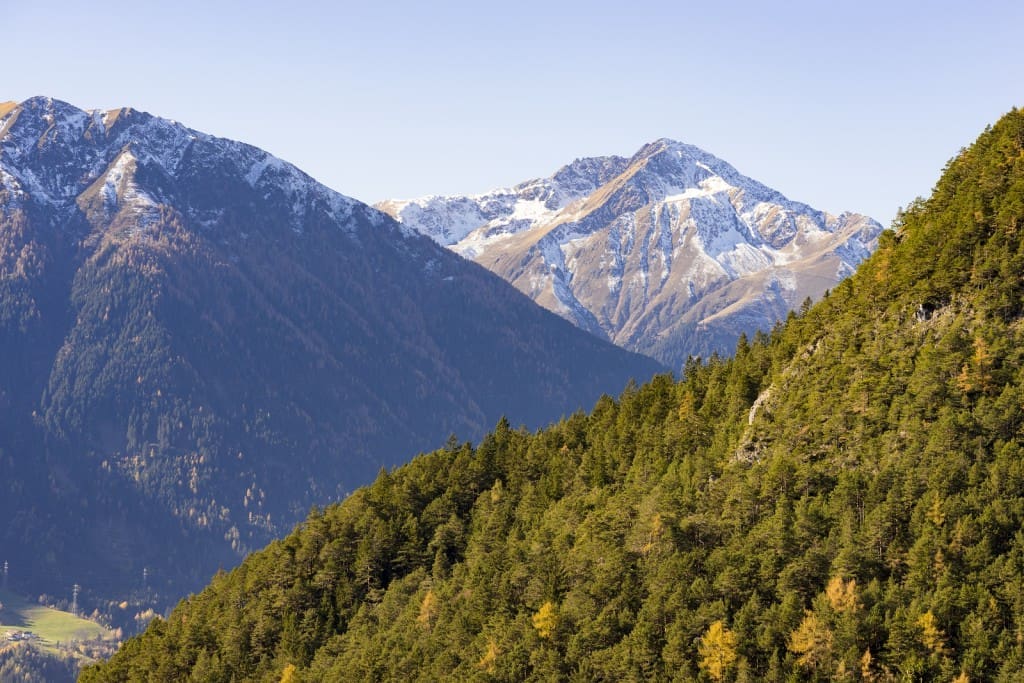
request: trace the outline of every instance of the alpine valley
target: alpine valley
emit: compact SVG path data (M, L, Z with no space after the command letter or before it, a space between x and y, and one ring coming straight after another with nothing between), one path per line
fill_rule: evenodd
M477 445L454 443L382 475L338 505L313 512L296 532L250 557L124 645L110 661L84 671L82 681L770 681L1021 681L1024 661L1024 112L1013 110L950 161L929 199L914 202L880 238L877 251L818 303L767 331L739 341L733 357L689 361L681 382L664 375L534 434L502 422Z
M136 110L84 111L50 98L0 105L0 561L8 560L11 587L35 595L45 591L69 596L73 582L83 585L82 605L143 592L166 605L293 526L314 505L334 501L422 449L440 446L450 434L476 440L502 417L534 428L591 405L605 392L618 392L632 377L643 382L662 369L657 363L599 340L540 308L504 281L365 205L329 190L290 165L254 147L204 134Z
M540 304L580 326L625 348L647 354L678 370L689 355L709 356L712 352L731 353L740 335L768 329L809 297L816 300L845 277L874 249L882 226L863 215L848 213L836 217L791 200L736 171L731 165L693 146L664 139L646 145L630 159L615 156L579 159L546 178L476 196L433 196L410 200L387 200L376 205L400 221L499 274Z

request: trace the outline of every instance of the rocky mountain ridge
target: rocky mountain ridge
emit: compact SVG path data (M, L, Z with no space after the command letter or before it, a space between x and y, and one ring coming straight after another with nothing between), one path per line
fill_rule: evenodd
M643 147L632 158L604 157L577 160L551 176L487 194L386 201L376 205L409 226L499 274L537 302L587 330L628 349L651 355L672 367L680 368L687 356L729 351L740 334L769 328L808 297L817 298L848 275L872 250L883 227L863 215L848 213L835 216L787 199L780 193L739 173L731 165L694 146L662 138Z

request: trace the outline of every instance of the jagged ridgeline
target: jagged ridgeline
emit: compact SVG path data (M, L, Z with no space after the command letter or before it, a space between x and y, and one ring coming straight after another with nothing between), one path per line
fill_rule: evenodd
M534 301L600 337L655 358L674 370L681 369L688 355L731 354L741 334L769 328L808 297L816 300L850 274L874 249L883 226L866 216L848 212L835 216L791 200L698 147L663 138L644 146L631 158L611 156L577 159L550 176L475 196L437 196L379 202L376 207L506 279Z
M125 645L111 661L84 672L83 681L172 680L758 680L1018 680L1024 665L1024 412L1024 245L1024 113L1014 110L950 163L929 200L915 202L883 238L877 253L821 303L750 341L741 340L734 359L689 364L682 383L660 378L533 435L500 425L476 447L452 445L391 472L339 505L315 513L291 535L259 552Z

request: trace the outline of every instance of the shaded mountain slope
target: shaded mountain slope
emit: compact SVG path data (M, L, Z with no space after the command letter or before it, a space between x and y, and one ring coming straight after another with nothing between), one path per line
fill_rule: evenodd
M140 586L144 567L152 584L177 594L299 520L313 503L332 501L421 449L438 446L450 433L477 439L500 416L537 427L595 401L602 393L658 371L657 364L594 339L536 306L498 278L396 223L381 213L321 186L302 172L256 148L206 135L136 110L88 111L36 97L8 110L0 122L0 492L4 549L15 580L35 591L80 583L109 595Z

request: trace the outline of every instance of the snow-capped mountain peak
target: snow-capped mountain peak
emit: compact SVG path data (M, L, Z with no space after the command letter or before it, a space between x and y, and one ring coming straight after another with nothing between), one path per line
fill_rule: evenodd
M29 198L54 208L72 209L83 202L95 210L99 207L90 195L101 189L108 212L112 209L150 211L160 205L164 193L189 187L189 178L198 175L198 168L205 164L219 169L227 185L214 194L197 193L188 204L188 218L207 225L217 220L205 204L218 203L236 193L263 193L266 199L277 199L289 208L296 219L291 224L293 232L302 233L304 223L322 214L341 224L357 209L367 219L380 224L381 216L361 204L322 185L292 165L250 145L201 133L174 121L129 108L110 110L82 110L54 98L34 97L17 105L0 107L0 184L18 201ZM240 205L248 200L238 194ZM244 177L245 187L237 184Z
M837 217L795 201L736 170L732 165L695 146L663 137L645 145L630 158L611 156L577 160L549 176L486 194L386 201L376 205L395 218L502 275L541 304L589 330L633 350L645 351L670 364L680 363L688 354L730 350L739 334L766 328L808 296L817 297L845 276L873 250L882 226L866 217L848 212Z

